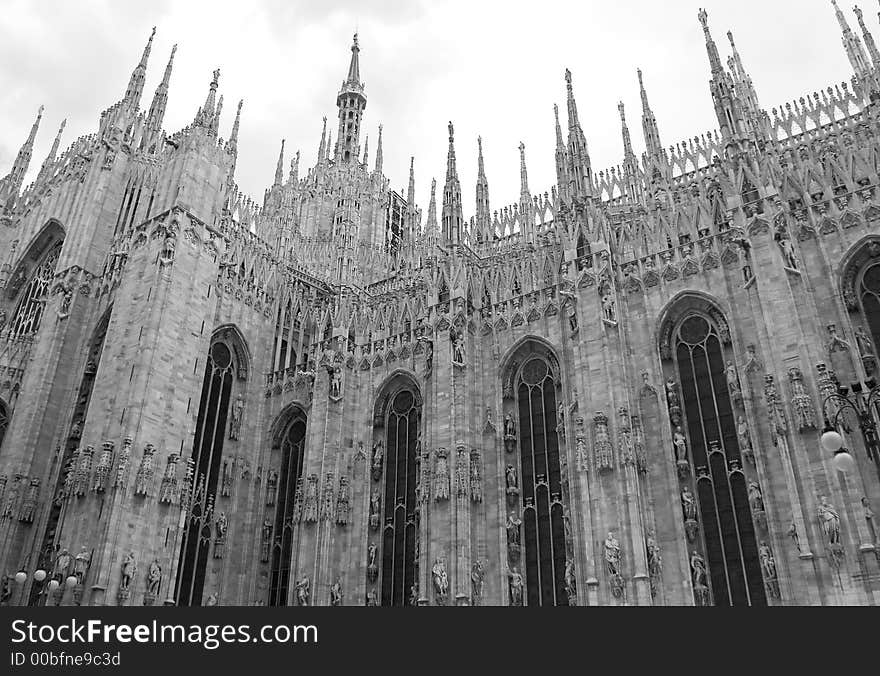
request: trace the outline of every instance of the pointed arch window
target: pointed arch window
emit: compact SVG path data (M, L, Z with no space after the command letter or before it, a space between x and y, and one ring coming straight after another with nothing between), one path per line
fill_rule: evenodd
M214 336L208 352L196 425L192 457L194 474L191 498L188 505L189 515L181 547L177 578L177 606L200 605L202 601L214 518L214 506L226 432L229 422L230 404L236 376L247 373L247 365L241 363L243 351L237 343L237 339L233 331L225 331Z
M25 336L34 334L39 328L45 307L49 299L51 286L60 255L62 245L60 241L49 249L35 268L30 278L20 291L16 308L9 326L10 334L16 336ZM23 276L25 271L20 270L19 274ZM17 282L13 277L13 285Z
M380 589L378 595L383 606L404 606L413 604L414 593L418 588L418 539L419 505L417 499L420 460L419 456L422 402L416 385L405 378L390 386L390 395L380 399L375 422L375 439L384 445L384 473L382 487L373 486L373 495L381 495L383 512L382 531L381 573L378 582ZM429 487L421 487L424 492Z
M877 357L876 346L880 344L880 261L868 266L860 277L859 292L859 299L863 316L867 325L867 329L872 345L867 345L863 333L861 337L857 332L857 338L859 350L862 357L871 356ZM870 370L872 371L876 365L876 361ZM872 363L867 361L866 366Z
M561 387L556 361L537 346L525 345L517 353L523 357L522 365L513 372L512 387L506 394L505 410L518 420L519 466L509 465L506 474L508 509L508 565L511 571L524 575L524 604L531 606L565 606L570 604L564 578L567 556L563 495L568 490L563 485L556 414ZM510 546L520 538L522 546ZM516 535L511 535L510 528L515 528Z
M296 487L302 474L306 425L306 416L298 407L282 431L280 447L280 469L277 479L277 503L274 521L274 537L272 550L269 601L269 606L283 606L287 604L293 549L294 510Z
M729 343L726 326L720 330L712 312L687 311L672 331L672 356L680 385L684 428L690 448L693 473L696 479L696 493L708 567L711 596L715 606L767 605L754 528L749 505L747 485L737 437L735 416L727 383L725 363L732 357L725 354L725 343Z

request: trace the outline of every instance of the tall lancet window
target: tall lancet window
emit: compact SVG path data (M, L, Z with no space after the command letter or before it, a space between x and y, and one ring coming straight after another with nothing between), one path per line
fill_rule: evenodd
M422 401L416 384L407 376L399 375L386 386L384 396L380 396L374 421L375 443L372 461L373 483L371 494L371 533L381 527L381 569L378 581L380 589L379 597L383 606L399 606L412 605L418 585L417 539L419 519L417 497L417 483L419 479L419 455ZM376 523L378 507L377 500L381 496L382 523ZM383 464L379 475L379 461ZM426 485L421 490L430 491ZM384 453L384 461L378 458Z
M34 334L39 328L46 304L50 299L53 281L63 242L63 229L53 220L43 230L35 240L11 277L7 285L7 299L14 303L15 310L7 323L9 334L15 336L28 336Z
M738 442L736 417L731 396L730 382L733 357L729 347L729 330L720 313L703 300L700 308L688 307L671 323L670 350L664 354L672 359L680 386L682 418L680 425L686 436L686 447L690 450L691 474L696 483L696 501L698 506L711 601L716 605L767 605L749 501L747 484ZM681 490L690 489L689 478Z
M560 445L557 433L557 408L562 397L557 359L543 344L528 342L516 351L509 365L504 396L504 436L508 451L519 451L519 465L509 454L505 477L507 507L508 575L513 579L523 578L524 596L518 584L510 584L510 601L515 605L521 602L530 606L561 606L570 605L565 583L566 550L563 498L564 489L560 468Z
M271 570L269 600L269 606L287 606L290 572L292 566L295 494L299 479L302 474L307 416L297 407L292 410L282 428L280 436L280 448L273 450L273 465L270 469L267 490L271 492L267 502L276 504L271 555ZM275 462L281 463L276 470Z
M227 437L238 440L239 436L242 411L240 406L230 407L237 378L246 378L247 367L244 361L245 350L237 333L231 329L226 329L214 335L208 352L197 418L192 456L194 474L188 509L188 518L182 542L177 577L177 606L198 605L202 602L209 552L214 532L214 523L221 508L216 502L217 489L224 443Z
M871 236L845 256L841 263L841 272L843 299L850 314L854 336L853 347L857 349L868 376L878 378L878 358L877 349L880 344L880 236Z

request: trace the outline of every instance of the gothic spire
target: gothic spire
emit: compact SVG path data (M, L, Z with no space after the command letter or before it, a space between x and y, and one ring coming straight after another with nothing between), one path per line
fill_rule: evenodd
M463 221L460 183L457 172L454 144L454 129L451 120L448 125L449 141L446 181L444 188L442 216L442 226L443 242L448 243L460 243L462 238L462 229Z
M560 193L560 197L565 201L568 197L569 182L568 175L568 168L567 149L563 137L559 117L559 109L556 103L553 107L554 111L556 138L556 150L555 154L557 181L558 189Z
M352 53L347 78L344 84L359 86L361 85L359 68L359 52L358 35L356 32L353 37L353 43L351 49Z
M52 164L55 160L60 143L61 137L66 125L67 120L63 119L60 125L52 145L49 153L43 163L37 177L37 182L41 182L48 178L48 174Z
M484 160L481 137L478 137L478 175L476 185L476 208L475 221L478 238L487 239L491 221L488 181L485 172Z
M146 73L147 65L152 46L153 39L156 33L156 27L154 26L143 52L142 57L132 73L126 92L124 100L127 104L137 107L139 105L143 90Z
M178 45L175 44L172 49L162 80L156 90L149 111L146 126L148 131L152 134L157 134L161 132L162 126L167 105L170 77L172 72L174 59Z
M643 114L642 119L643 132L648 156L658 155L663 151L656 118L650 106L643 80L643 74L640 68L637 71L639 83Z
M635 164L635 155L632 146L631 135L626 121L624 104L622 101L618 103L618 108L621 120L621 127L625 162L628 164Z
M243 99L241 99L238 104L235 118L227 145L230 150L234 153L237 152L237 146L240 124L241 111L243 104Z
M365 137L364 150L363 155L363 159L362 163L366 166L368 164L369 154L369 148L368 146L369 142L369 138L368 133Z
M213 119L211 126L211 131L216 135L219 130L219 123L222 111L224 100L222 93L218 101Z
M357 161L360 155L359 134L366 105L366 97L364 93L364 86L360 79L358 37L355 33L351 50L352 54L347 77L343 82L337 96L338 122L337 140L334 156L336 160L344 162Z
M319 147L317 160L319 164L323 162L325 158L326 154L326 145L327 123L327 118L325 115L323 118L323 125Z
M521 201L530 202L531 200L531 195L529 189L525 153L525 145L521 141L518 147L520 155L520 168L521 190Z
M858 22L862 31L863 40L875 68L880 70L880 54L873 36L864 22L862 10L856 5L853 10L857 17Z
M383 151L383 125L379 124L379 132L377 148L376 158L375 173L382 175L384 160Z
M209 92L206 98L205 104L201 107L196 116L194 123L197 126L202 126L210 130L213 126L215 111L215 104L216 94L219 84L220 69L215 69L213 73L213 77L209 88Z
M38 110L37 117L33 123L29 134L26 140L18 152L11 171L7 178L7 184L8 196L16 197L21 189L25 175L28 169L32 156L35 139L38 131L44 110L44 106L41 105Z
M431 188L426 225L426 234L429 239L436 240L438 228L436 200L436 179L432 178Z
M291 161L290 166L289 179L289 183L294 184L298 181L298 170L300 159L300 152L298 149L294 157Z
M860 39L854 34L849 26L843 13L839 7L836 0L831 0L842 32L842 41L849 60L857 77L863 78L868 75L870 70L867 57Z
M274 186L281 186L283 181L284 150L285 143L285 139L282 139L280 151L276 167L274 182Z
M411 158L409 173L409 178L407 196L407 203L410 209L414 211L415 207L415 189L414 166L414 157Z
M570 180L573 184L574 196L583 197L592 197L592 185L591 162L585 136L579 122L575 98L573 93L572 76L571 72L566 68L565 75L567 94L569 135L568 140L568 157L571 167L569 172Z
M717 79L719 76L723 76L723 68L717 47L711 35L708 25L708 14L704 8L700 8L698 18L703 28L710 65L713 79Z

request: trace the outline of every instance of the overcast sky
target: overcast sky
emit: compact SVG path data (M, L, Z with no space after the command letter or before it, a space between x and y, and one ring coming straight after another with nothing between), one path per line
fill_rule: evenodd
M406 187L410 155L415 157L417 202L426 210L431 177L444 182L448 119L453 121L466 216L473 215L477 135L482 135L492 209L516 202L519 195L518 143L525 142L531 193L546 192L555 180L553 104L558 102L565 127L564 68L571 68L581 120L596 171L622 162L622 147L617 102L623 100L637 153L644 149L636 68L641 68L665 146L717 127L708 89L709 67L697 13L700 2L708 9L710 27L725 61L730 49L725 32L732 29L741 55L754 80L761 103L767 109L852 77L830 0L674 0L545 0L538 2L387 0L185 0L4 0L0 28L0 175L7 173L40 104L47 106L30 171L36 173L62 118L69 119L62 148L79 135L96 131L99 111L120 99L153 25L157 28L142 106L148 106L173 44L178 43L165 126L170 133L190 122L206 95L214 67L221 68L220 91L226 98L220 136L228 136L238 98L244 98L237 175L238 184L261 203L264 189L271 184L281 138L286 138L288 153L301 148L304 166L314 164L324 114L335 134L335 96L348 68L352 32L359 30L362 74L368 100L363 130L370 136L370 161L374 161L378 123L384 124L385 173L396 190ZM876 3L864 0L865 19L880 42ZM849 1L841 2L852 26L858 28Z

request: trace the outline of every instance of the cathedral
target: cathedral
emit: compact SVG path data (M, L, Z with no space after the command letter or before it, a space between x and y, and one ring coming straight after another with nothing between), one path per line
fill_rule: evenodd
M101 113L95 131L62 149L63 124L38 172L28 173L43 108L0 187L0 597L4 605L594 606L877 605L880 599L880 468L878 359L880 338L880 52L860 9L850 19L832 2L852 71L845 81L770 109L764 108L731 33L725 61L700 9L717 130L665 147L639 71L645 152L637 156L621 103L622 164L594 170L579 117L572 74L565 70L566 107L555 111L555 186L537 195L529 187L525 149L521 143L519 201L500 208L491 202L480 139L473 216L462 194L452 122L443 189L433 182L426 212L415 203L414 162L405 196L384 176L381 126L372 157L365 138L368 92L361 78L361 50L355 34L336 100L338 123L325 126L313 160L282 154L262 204L240 192L235 180L242 102L224 139L219 70L190 125L172 133L163 129L175 51L147 109L142 106L152 35L120 99Z

